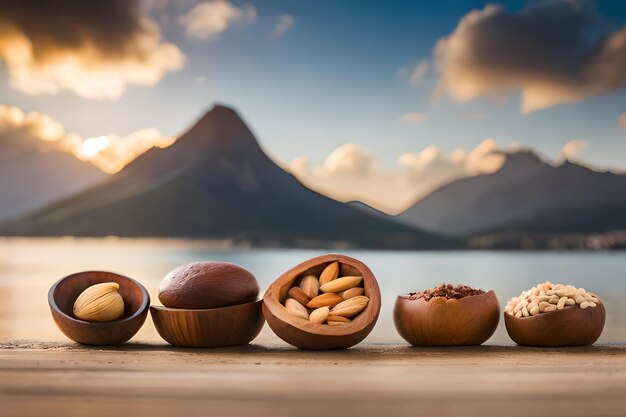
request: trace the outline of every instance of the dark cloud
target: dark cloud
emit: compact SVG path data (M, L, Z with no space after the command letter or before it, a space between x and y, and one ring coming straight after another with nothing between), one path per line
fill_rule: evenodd
M54 93L64 89L72 90L83 96L99 98L117 98L128 84L142 84L151 85L160 80L164 72L179 69L183 62L183 55L175 45L161 41L159 25L141 13L139 0L125 0L88 1L80 0L5 0L0 3L0 59L6 64L13 87L31 94Z
M57 49L66 50L80 50L90 44L100 53L107 56L123 56L127 41L143 30L139 20L139 1L127 0L89 1L73 0L6 0L0 3L0 20L5 24L12 25L31 40L35 50L35 54L43 60Z
M465 101L481 97L498 97L510 92L519 91L522 95L522 111L526 112L550 107L560 103L578 101L587 96L615 90L626 86L626 27L612 32L607 32L592 3L584 0L554 0L537 3L517 13L507 13L502 7L490 5L481 10L471 12L462 18L457 27L450 35L440 40L435 49L436 64L440 77L437 95L446 95L458 101Z

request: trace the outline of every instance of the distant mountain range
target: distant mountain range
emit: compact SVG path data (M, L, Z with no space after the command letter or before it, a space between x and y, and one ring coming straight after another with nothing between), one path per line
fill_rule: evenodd
M626 176L605 172L597 172L585 167L569 162L554 166L543 161L532 151L521 151L507 154L505 164L495 173L462 179L443 186L398 216L397 220L409 225L421 227L432 232L458 237L467 237L491 234L502 234L522 236L537 234L573 234L602 233L617 230L626 230Z
M0 235L41 236L72 235L76 236L191 237L226 239L258 246L430 249L464 247L459 242L467 241L471 247L513 248L532 247L622 247L626 245L626 232L607 233L626 230L626 175L600 172L569 162L554 167L529 150L506 153L504 164L497 172L458 180L441 187L398 216L393 217L359 202L341 203L310 190L268 158L251 132L234 110L223 106L216 106L168 148L154 148L140 156L117 174L110 176L68 154L43 143L0 137L0 227Z
M79 160L70 154L55 148L53 144L23 136L18 132L4 132L0 137L0 220L8 219L39 208L61 198L92 186L108 177L108 176L93 165Z
M216 106L167 149L154 148L137 158L121 171L100 184L19 219L0 226L0 233L9 235L142 236L167 236L221 238L247 242L260 246L315 247L338 245L373 248L448 248L457 246L456 242L397 222L392 219L376 216L313 192L271 161L262 150L254 136L234 110L223 106Z

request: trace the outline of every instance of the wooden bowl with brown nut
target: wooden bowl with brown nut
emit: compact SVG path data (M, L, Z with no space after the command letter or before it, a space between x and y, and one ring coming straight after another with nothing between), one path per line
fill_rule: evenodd
M348 348L361 342L371 331L375 325L379 315L381 303L380 291L376 280L370 269L363 262L347 256L336 254L328 254L305 261L286 272L269 286L263 299L263 313L267 322L276 335L286 342L299 348L315 350Z
M176 346L193 347L223 347L249 344L260 333L265 321L261 309L262 300L253 302L217 308L205 309L191 309L171 308L153 305L150 310L154 324L160 336L169 343Z
M591 345L600 337L605 323L606 313L602 300L596 295L568 285L554 284L547 282L523 292L519 297L515 297L510 300L504 313L505 326L510 337L517 345L537 347L558 347Z
M396 329L402 338L414 346L449 346L480 345L489 339L496 330L500 315L499 303L494 290L486 292L474 289L475 293L467 294L460 298L442 296L426 297L417 297L411 294L398 296L394 308L393 318Z
M261 309L262 300L258 300L259 286L253 274L241 267L230 263L210 262L197 262L180 266L166 275L159 287L159 299L164 306L154 305L150 307L151 316L156 329L162 338L172 345L187 347L222 347L248 344L258 335L264 324L264 318Z
M134 336L144 323L147 315L150 299L147 290L138 282L130 278L115 273L99 271L87 271L70 275L56 282L50 289L48 295L48 301L53 318L56 324L65 335L76 342L89 345L111 345L125 342ZM76 313L76 307L77 299L90 288L105 283L109 283L113 285L123 301L120 317L109 321L89 321L77 318ZM94 315L94 320L98 320Z

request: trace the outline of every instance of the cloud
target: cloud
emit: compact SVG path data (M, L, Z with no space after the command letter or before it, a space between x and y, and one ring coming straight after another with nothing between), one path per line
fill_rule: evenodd
M62 148L62 142L66 140L71 141L72 137L68 135L62 125L48 116L37 112L25 113L18 108L10 106L0 106L0 145L27 150L42 150L54 148Z
M279 16L275 26L274 27L272 33L274 37L281 37L290 30L292 29L295 24L295 19L292 15L284 14Z
M418 123L427 120L427 115L423 113L417 112L410 112L403 114L400 118L401 121L407 123Z
M399 158L399 163L409 169L413 176L421 177L425 175L431 175L434 171L443 174L447 173L456 176L457 174L468 175L475 175L494 172L501 167L505 159L496 143L493 139L487 139L472 150L468 151L461 149L456 149L448 153L442 151L439 147L432 145L426 148L419 153L413 154L410 153L404 154Z
M427 60L421 60L413 70L409 77L409 81L411 85L416 85L420 83L424 79L428 72L430 65Z
M179 17L179 22L185 27L187 35L191 38L202 40L210 40L227 30L230 25L236 22L250 22L256 20L256 9L250 4L242 8L226 0L214 0L200 3L190 10L186 15Z
M176 45L161 41L160 28L153 20L141 15L138 0L109 0L97 3L80 0L57 1L53 0L8 0L0 3L0 61L5 62L12 88L31 95L56 94L67 89L82 97L96 99L118 99L129 85L153 85L160 81L166 72L179 70L184 65L184 55Z
M118 171L138 156L154 146L161 147L169 146L174 142L174 138L162 136L158 130L154 128L142 129L123 136L112 133L92 138L82 138L79 134L67 132L61 123L44 114L36 112L23 112L20 108L5 106L0 106L0 143L4 146L18 147L22 149L57 149L73 154L78 158L92 163L105 172L113 173Z
M411 85L415 86L419 84L425 78L428 73L430 69L430 64L428 60L422 59L415 67L411 68L403 67L398 70L398 75L404 79L406 79Z
M97 137L84 139L79 146L72 151L81 159L88 161L92 163L102 170L109 173L114 173L120 170L126 165L137 157L153 147L164 148L174 143L175 138L163 136L157 128L145 128L133 132L124 136L112 133Z
M619 116L618 121L619 126L626 129L626 113L623 113Z
M345 176L351 176L355 175L360 176L367 175L373 171L374 167L375 159L373 155L354 144L346 144L333 151L327 158L325 164L325 169L330 175Z
M286 168L308 187L341 201L359 200L387 213L396 214L406 209L416 201L441 186L453 180L469 176L493 172L500 168L505 159L494 140L486 140L471 151L457 149L448 153L435 146L430 146L415 154L408 153L401 155L393 169L386 169L379 166L374 155L354 144L346 144L333 151L326 159L322 165L312 166L306 157L295 158Z
M577 162L582 151L588 146L588 142L579 139L575 139L567 142L563 147L561 151L560 156L561 161Z
M519 12L509 13L499 6L489 5L481 10L472 11L461 19L456 28L450 35L439 40L435 48L435 64L439 77L435 100L446 95L459 103L483 97L500 99L512 93L521 93L521 111L525 113L549 108L558 104L576 102L588 96L617 90L626 86L626 27L611 32L604 29L592 2L585 0L555 0L535 3Z

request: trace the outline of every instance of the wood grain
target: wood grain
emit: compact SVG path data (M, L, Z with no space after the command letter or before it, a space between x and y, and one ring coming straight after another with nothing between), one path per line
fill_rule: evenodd
M261 309L262 300L255 302L226 307L209 309L173 309L161 306L151 306L150 311L153 322L158 332L164 340L173 345L189 347L222 347L248 344L260 333L265 321Z
M100 271L87 271L74 274L61 279L51 287L48 293L48 301L53 318L56 324L65 335L76 342L91 345L111 345L125 342L135 335L145 321L150 300L147 290L138 282L130 278L115 273ZM81 320L74 317L73 312L73 304L78 297L87 287L104 282L117 282L120 287L118 291L124 300L125 310L122 319L110 322L94 323Z
M504 312L505 325L510 338L519 345L543 347L574 346L592 345L600 336L605 325L606 315L604 304L600 301L596 307L583 309L578 306L568 306L561 310L538 314L534 316L518 318Z
M259 416L263 417L352 415L361 417L380 416L492 416L527 417L534 410L551 410L570 417L595 416L622 417L626 405L626 346L598 346L571 348L534 348L486 345L471 347L421 348L406 345L362 344L349 350L329 351L302 351L277 343L208 350L177 348L167 345L139 345L132 342L109 348L87 348L76 344L0 341L0 402L3 416L37 417L44 416L88 416L92 417L136 415L193 417L210 415L240 417Z
M304 349L312 349L316 350L348 348L360 342L370 333L377 321L381 304L380 290L373 274L367 266L354 258L337 254L328 254L307 260L286 272L269 286L263 299L263 313L270 327L281 339L294 346ZM306 275L312 274L318 277L327 265L338 260L340 264L339 276L348 276L359 275L363 277L364 295L370 298L365 309L349 323L336 326L315 324L291 314L284 308L283 304L291 287L299 284L299 280Z
M484 294L469 296L459 299L448 299L441 297L435 297L427 301L423 299L412 300L406 295L398 296L394 307L393 320L399 335L412 345L419 346L448 346L479 345L487 341L496 330L500 316L499 302L494 291L490 291Z

